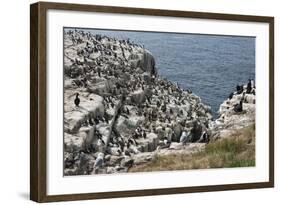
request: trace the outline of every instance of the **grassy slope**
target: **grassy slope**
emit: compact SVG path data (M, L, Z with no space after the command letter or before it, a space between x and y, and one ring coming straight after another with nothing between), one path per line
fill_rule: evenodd
M237 131L233 134L227 138L211 142L207 144L205 150L194 154L174 154L163 156L156 156L156 158L150 162L145 164L133 167L128 171L133 172L158 171L178 170L197 169L211 168L234 167L244 167L255 166L255 124L249 126Z

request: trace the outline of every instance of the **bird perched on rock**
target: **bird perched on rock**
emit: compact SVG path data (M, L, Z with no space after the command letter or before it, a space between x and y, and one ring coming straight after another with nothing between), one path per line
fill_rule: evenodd
M179 113L181 114L179 115L184 115L182 108Z
M157 101L156 105L158 106L156 107L160 107L161 105L160 101Z
M98 138L101 137L102 137L102 136L98 130L95 130L94 133Z
M188 139L188 135L186 131L183 131L180 138L180 143L184 144L183 145L187 143Z
M204 131L201 136L199 140L197 141L200 143L208 142L209 141L209 137L207 132L205 131Z
M76 98L74 100L74 104L77 106L75 107L79 107L80 102L79 93L76 93Z
M101 136L98 136L98 143L97 143L100 147L100 145L104 146L105 144L105 143Z
M249 94L251 93L252 89L252 84L251 79L248 79L248 81L246 93Z
M229 95L228 99L231 100L233 97L233 93L232 91Z
M99 120L96 116L94 119L95 124L98 124L99 122Z
M140 127L137 127L134 133L134 138L138 138L141 137L141 131L142 131Z
M170 146L171 142L168 138L168 137L165 136L164 139L163 143L164 141L164 145L169 146Z
M109 124L109 120L107 115L106 114L103 118L106 123Z
M129 150L127 148L124 152L125 155L127 156L131 156L131 154Z
M109 104L111 105L111 108L114 108L114 103Z
M243 92L241 100L243 102L245 102L246 98L246 92Z
M236 88L237 94L241 94L243 91L243 85L237 85Z
M234 111L237 112L242 112L243 110L243 102L241 99L238 105L237 103L234 107Z
M162 112L166 112L167 108L166 109L166 104L164 103L161 107Z
M170 109L170 115L173 115L173 111L174 110Z
M105 122L105 119L102 117L98 116L98 118L101 122Z
M151 104L151 101L149 97L147 95L146 97L146 101L150 104Z
M123 138L121 137L119 137L118 136L117 141L120 147L122 152L124 151L125 143Z
M254 96L255 94L255 88L252 93Z
M90 116L89 119L89 125L92 126L95 124L93 122Z
M121 155L122 153L122 152L119 148L117 151L118 155Z
M127 106L126 109L126 114L129 115L130 115L130 112Z
M147 136L147 135L145 131L143 129L142 132L142 136L145 140Z
M102 167L102 166L104 162L104 154L100 152L97 157L94 164L94 168L95 174L97 170L101 167Z
M138 144L134 138L135 137L129 137L128 142L129 145L132 145L137 146Z

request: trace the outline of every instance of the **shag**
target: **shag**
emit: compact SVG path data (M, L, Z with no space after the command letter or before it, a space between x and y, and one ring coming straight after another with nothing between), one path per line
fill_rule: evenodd
M251 93L252 87L251 79L248 79L248 81L246 93L249 94Z
M239 86L241 85L237 85L236 88L237 94L241 94L243 91L243 85Z
M229 95L228 99L231 100L233 97L233 93L232 91Z
M80 98L78 97L79 95L79 93L76 93L76 97L74 101L74 103L78 108L80 103Z
M234 111L237 112L242 112L243 110L243 102L244 101L240 100L240 103L235 105L234 107Z

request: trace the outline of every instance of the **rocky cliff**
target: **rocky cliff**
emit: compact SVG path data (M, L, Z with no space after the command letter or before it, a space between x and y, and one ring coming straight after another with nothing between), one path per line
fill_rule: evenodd
M223 102L220 106L219 111L219 118L209 124L209 126L212 131L212 137L214 140L227 137L234 133L238 130L249 126L255 124L255 111L256 105L255 107L256 100L254 83L251 80L248 85L244 85L238 86L236 90L230 94L229 98ZM235 108L240 106L241 102L242 109L237 111Z
M177 153L191 153L201 151L210 139L218 139L225 136L229 132L248 123L254 122L255 107L253 94L233 93L232 98L224 102L221 106L219 119L213 121L210 107L203 104L198 96L157 75L157 70L153 56L149 51L129 40L121 40L104 36L87 33L81 30L70 30L64 33L64 147L64 175L73 175L126 172L132 167L147 163L160 154L167 155ZM244 105L243 112L236 113L232 108L243 97Z

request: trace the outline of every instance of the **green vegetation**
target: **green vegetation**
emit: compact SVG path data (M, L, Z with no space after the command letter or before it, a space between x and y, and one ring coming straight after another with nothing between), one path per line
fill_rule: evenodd
M228 137L213 141L206 145L205 149L203 151L192 154L181 154L159 155L154 159L151 162L133 167L128 171L133 172L156 171L178 170L197 169L215 168L230 167L246 167L255 166L255 125L252 125L236 131Z

